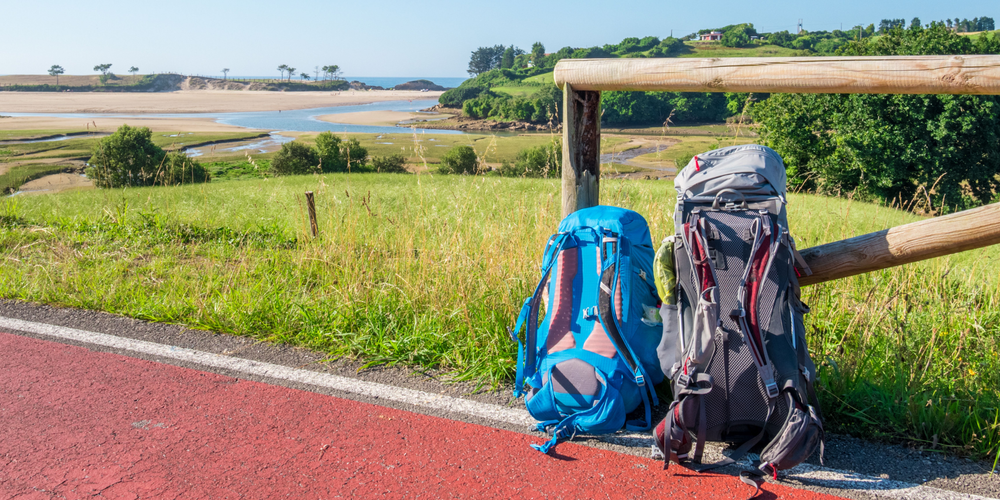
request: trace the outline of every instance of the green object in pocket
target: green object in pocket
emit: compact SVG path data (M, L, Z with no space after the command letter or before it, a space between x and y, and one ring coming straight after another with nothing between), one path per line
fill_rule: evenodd
M655 256L653 264L655 285L660 299L663 304L676 305L676 286L677 282L674 255L674 237L671 236L663 240Z

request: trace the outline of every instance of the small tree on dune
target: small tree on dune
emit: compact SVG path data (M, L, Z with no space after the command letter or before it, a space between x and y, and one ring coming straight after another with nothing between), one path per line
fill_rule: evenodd
M277 67L281 75L281 79L283 80L284 78L284 72L290 68L287 65L283 64Z
M228 68L224 68L220 71L224 74L224 80L227 80L228 71L229 73L230 69Z
M288 66L286 69L286 70L288 73L288 80L290 83L290 78L295 75L294 74L296 70L296 68Z
M322 68L323 72L327 75L329 79L334 80L339 79L341 73L340 69L338 65L329 65Z
M139 72L139 68L135 66L131 66L128 71L130 73L133 75L133 80L138 70Z
M112 64L100 64L93 67L94 71L98 71L102 73L102 75L107 76L108 73Z
M301 73L300 74L300 79L303 80L308 80L310 79L310 75L308 73L304 72L303 72Z
M56 81L58 87L59 84L59 75L64 74L64 69L59 65L52 65L48 71L49 76L56 76Z

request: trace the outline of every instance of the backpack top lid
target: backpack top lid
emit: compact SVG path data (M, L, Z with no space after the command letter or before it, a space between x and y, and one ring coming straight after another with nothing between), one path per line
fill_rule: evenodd
M704 198L711 200L716 194L724 189L734 189L748 196L776 196L785 201L786 189L786 176L785 167L781 158L775 151L768 147L755 144L748 144L721 148L694 156L674 180L679 199Z
M652 240L647 222L641 215L634 211L618 207L600 205L579 210L567 216L560 224L558 230L560 232L569 232L581 227L601 227L626 237L632 244L652 247Z

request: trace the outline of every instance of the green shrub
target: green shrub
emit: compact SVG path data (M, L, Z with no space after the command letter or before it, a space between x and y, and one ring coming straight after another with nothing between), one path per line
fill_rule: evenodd
M151 139L151 130L146 127L133 127L123 124L116 132L98 142L88 163L86 174L99 188L113 188L154 185L165 155L164 150L154 144Z
M448 107L462 107L463 103L471 99L479 97L484 91L488 91L488 87L476 83L472 83L467 85L464 81L459 87L445 91L439 98L439 103Z
M163 162L161 173L161 178L155 183L165 185L178 185L188 183L202 183L209 182L211 177L207 170L197 161L187 157L184 153L178 152L173 152L167 154Z
M371 168L376 172L383 173L409 173L405 167L405 157L399 153L391 155L380 157L377 156L372 158Z
M323 173L340 172L346 172L352 169L359 169L365 164L368 158L368 152L355 137L345 141L330 132L322 132L316 138L317 155L321 162L321 168Z
M297 175L302 174L315 173L319 171L319 157L317 153L314 149L295 141L287 143L283 144L281 150L278 151L272 160L271 165L271 172L277 175Z
M721 45L729 47L742 47L750 44L750 36L756 36L757 34L752 25L753 24L740 24L725 31L721 40Z
M553 141L547 145L523 149L516 155L514 164L503 162L499 170L500 176L509 177L561 178L562 152L561 142Z
M478 158L472 147L463 145L454 147L442 156L439 172L445 174L466 174L475 175L478 171Z

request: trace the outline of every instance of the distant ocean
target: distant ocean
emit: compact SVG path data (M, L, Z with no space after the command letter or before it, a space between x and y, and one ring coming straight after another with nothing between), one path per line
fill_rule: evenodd
M428 80L438 85L450 88L457 87L468 78L464 77L375 77L353 76L341 77L348 81L360 81L368 85L390 88L396 85L416 80ZM279 79L278 75L256 76L234 76L232 75L227 78L234 79ZM206 76L214 78L222 78L222 75L195 75L198 76ZM299 77L293 77L292 80L299 80Z

